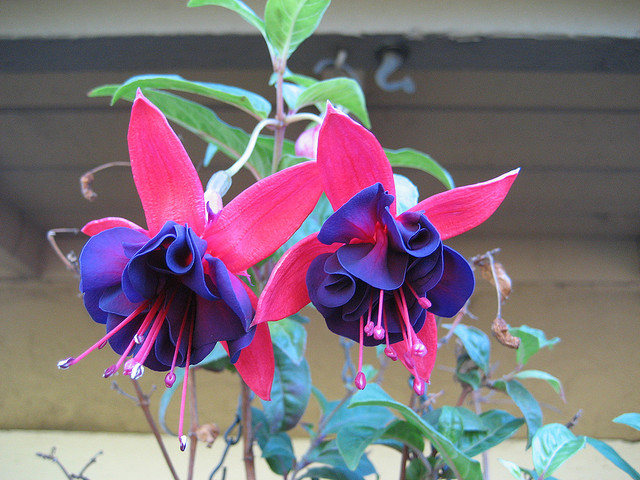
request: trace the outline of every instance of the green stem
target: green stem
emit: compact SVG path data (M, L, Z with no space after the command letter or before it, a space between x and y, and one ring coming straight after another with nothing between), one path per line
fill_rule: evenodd
M275 173L278 169L279 164L282 157L282 152L285 136L286 128L284 106L284 97L283 93L284 73L286 70L286 58L276 58L273 64L276 75L276 114L275 118L276 122L274 140L274 147L272 163L272 173Z

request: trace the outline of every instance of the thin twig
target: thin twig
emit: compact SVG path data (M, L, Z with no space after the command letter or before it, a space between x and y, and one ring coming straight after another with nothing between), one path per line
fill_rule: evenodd
M242 400L242 404L241 408L242 414L242 432L244 447L244 453L243 457L245 466L246 478L248 480L255 480L255 469L253 449L253 435L252 422L251 399L251 391L247 384L241 378Z
M97 462L97 457L103 453L102 449L94 455L82 469L78 474L78 478L85 478L84 475L83 477L84 473L88 468L88 467Z
M129 167L132 165L128 162L114 161L116 162L110 162L99 166L87 172L80 177L80 181L81 191L85 199L89 201L93 201L97 198L97 194L92 187L94 178L94 174L102 170L113 167L117 167L124 166Z
M583 413L583 409L579 409L575 415L572 418L565 426L569 429L573 428L578 422L581 417Z
M226 467L223 466L226 456L230 447L238 443L241 437L242 433L242 428L240 416L236 415L234 422L229 426L224 435L225 444L225 448L222 454L218 465L214 468L209 477L209 480L213 480L214 476L221 467L223 467L223 472L222 480L224 480L226 473ZM237 427L238 429L237 435L235 437L231 437L231 432Z
M76 228L56 228L54 229L50 229L47 233L47 238L51 246L56 254L65 265L68 270L73 271L77 274L79 274L79 266L78 259L74 252L72 251L65 256L57 244L55 237L59 233L70 233L77 235L81 231Z
M149 407L149 397L144 394L137 380L131 379L132 382L137 395L137 403L141 408L161 450L162 454L169 469L174 479L179 480L179 477L172 463L163 441L161 434L154 420Z
M438 343L438 349L447 344L450 340L454 333L455 329L461 321L466 314L468 313L467 308L467 302L456 315L453 320L448 332Z
M50 460L57 464L67 478L68 479L72 480L73 478L71 475L65 468L55 455L56 449L55 447L52 447L51 452L50 454L36 453L36 455L44 459Z

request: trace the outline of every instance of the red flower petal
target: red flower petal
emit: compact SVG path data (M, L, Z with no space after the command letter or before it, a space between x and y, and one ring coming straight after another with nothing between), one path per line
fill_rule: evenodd
M242 378L254 393L264 400L270 400L272 384L275 370L275 364L270 332L267 324L256 326L256 331L252 342L242 350L238 359L234 365ZM224 347L228 352L226 342L222 342Z
M434 367L436 359L438 346L437 331L437 326L435 316L429 312L427 312L425 323L422 328L417 334L418 338L423 342L427 349L427 355L420 357L414 355L411 357L414 363L418 376L426 382L429 382L430 375ZM399 359L406 365L404 360L407 350L404 342L399 342L392 345L397 354Z
M162 113L138 91L132 110L128 134L128 141L133 177L143 206L150 235L154 236L169 219L183 225L188 225L199 235L203 232L205 221L205 209L202 184L195 169L184 148Z
M93 236L105 230L116 227L124 227L139 231L148 235L147 231L135 223L120 217L106 217L104 218L91 221L84 226L81 230L83 233L89 236Z
M317 234L312 234L299 242L287 251L275 266L267 283L259 298L253 324L260 324L264 322L278 320L296 313L310 302L306 284L306 275L310 264L319 254L335 252L341 244L334 244L330 246L320 243L317 239Z
M306 162L283 170L256 183L241 193L222 209L218 218L206 230L203 237L209 244L209 253L221 259L230 271L236 273L245 270L273 253L291 237L314 208L322 192L318 176L318 170L315 162Z
M365 188L378 182L382 183L386 191L395 196L395 188L392 169L380 144L371 132L328 104L327 112L318 137L317 159L321 174L324 190L335 211L348 201L351 197ZM395 201L390 207L391 213L395 216Z
M427 198L409 210L414 211L424 210L428 219L437 229L443 240L465 232L477 226L490 217L503 201L520 170L515 169L494 179L484 182L455 188Z

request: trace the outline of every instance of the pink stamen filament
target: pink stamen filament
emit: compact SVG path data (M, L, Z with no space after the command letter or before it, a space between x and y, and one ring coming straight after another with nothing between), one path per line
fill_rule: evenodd
M79 362L80 361L93 351L100 348L104 343L140 314L148 306L148 302L144 302L138 307L128 316L114 328L92 346L77 357L68 359L65 361L58 364L59 368L67 368Z
M117 363L106 369L103 375L106 379L111 376L118 371L124 362L126 358L129 354L136 344L135 340L132 339L127 347L123 353L120 357Z
M165 382L169 388L172 386L175 381L175 374L174 372L176 365L177 358L182 339L183 334L187 321L190 305L188 305L183 316L177 341L175 346L174 355L172 361L171 367L169 372L165 378Z
M364 333L363 320L363 316L361 316L359 321L360 325L359 332L359 349L358 366L358 370L355 378L354 383L357 388L361 390L366 386L366 377L362 371L363 355L363 340Z
M160 310L160 306L164 304L165 295L160 295L156 301L153 310L158 313L153 321L153 324L140 349L133 358L136 363L143 364L150 352L165 321L167 313L171 305L177 291L178 290L174 290L171 296ZM152 318L152 314L150 310L148 318Z
M382 326L383 312L384 308L383 307L384 290L381 289L379 293L379 297L378 314L377 323L373 330L373 335L376 340L382 340L385 334L385 330Z
M183 452L186 448L186 437L183 433L184 423L184 417L187 391L188 387L188 382L190 361L192 344L192 340L195 322L192 320L190 327L185 368L185 373L183 381L181 400L180 415L178 433L180 448Z

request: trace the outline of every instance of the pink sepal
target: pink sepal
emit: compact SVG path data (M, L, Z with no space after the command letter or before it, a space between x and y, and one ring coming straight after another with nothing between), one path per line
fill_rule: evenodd
M203 232L205 223L205 210L202 183L187 153L161 111L142 95L139 89L132 108L128 134L128 142L133 176L143 207L150 235L155 235L169 219L181 225L187 225L199 235Z
M380 144L372 133L343 113L338 111L328 104L327 112L318 136L317 159L325 193L335 211L346 203L352 196L364 189L378 182L382 183L386 191L395 196L395 187L392 169ZM396 210L395 202L390 206L391 212L395 216Z
M296 313L310 302L306 285L306 274L310 264L318 255L325 253L331 253L336 251L340 244L326 245L317 240L317 232L300 241L286 252L275 266L267 283L259 298L257 310L252 324L260 324L264 322L279 320Z
M247 269L272 254L293 235L314 208L322 192L316 162L311 161L299 164L276 173L256 183L241 193L222 209L218 217L205 231L203 238L208 241L210 254L221 259L230 271L236 273Z
M244 381L255 394L262 399L267 401L271 399L271 391L275 369L275 363L272 343L268 324L257 325L253 340L248 346L241 350L240 356L234 365L240 375ZM226 342L221 342L227 351L228 353L228 347Z
M123 227L132 229L148 235L148 232L143 228L131 221L120 217L107 217L95 220L94 220L87 223L81 230L81 232L89 236L93 236L111 228L119 227Z
M425 322L422 328L417 334L418 337L423 343L427 349L427 354L421 357L415 355L411 355L411 359L414 363L417 375L424 381L428 383L435 364L438 346L437 331L437 326L435 316L431 313L427 311ZM404 342L399 342L392 345L396 352L398 357L409 370L411 370L405 362L405 356L407 349Z
M477 226L490 217L503 201L520 170L516 169L488 181L455 188L427 198L409 210L414 211L424 210L428 219L436 228L444 240L465 232Z

